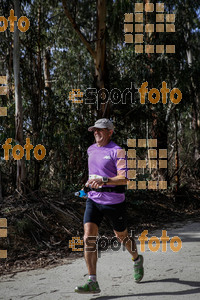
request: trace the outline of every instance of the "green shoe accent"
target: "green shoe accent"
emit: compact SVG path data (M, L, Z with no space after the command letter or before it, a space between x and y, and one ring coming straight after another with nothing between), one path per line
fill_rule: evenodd
M134 263L134 278L136 283L139 283L142 279L144 275L144 271L143 264L144 260L142 255L139 255L140 261L138 263Z
M75 290L75 292L85 294L101 293L99 292L101 291L99 287L98 282L94 282L90 279L88 279L88 281L85 285L76 287Z

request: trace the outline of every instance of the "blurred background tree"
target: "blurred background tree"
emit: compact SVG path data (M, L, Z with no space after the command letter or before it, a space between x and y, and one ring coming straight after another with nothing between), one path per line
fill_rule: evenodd
M93 135L86 130L98 118L104 116L112 119L115 124L114 141L125 148L127 138L158 138L158 148L168 149L168 170L159 174L168 181L170 187L187 185L188 188L195 188L199 185L200 163L200 121L199 96L200 60L199 56L200 42L199 22L200 8L199 1L165 1L165 12L176 14L176 32L172 34L161 33L148 36L152 44L176 44L176 54L135 54L134 44L124 44L124 13L133 13L136 1L122 0L104 1L81 0L63 1L30 0L20 2L20 14L29 17L30 27L26 33L19 32L20 54L20 80L23 111L23 146L29 136L32 145L43 144L48 154L40 162L31 154L31 161L25 160L26 178L22 179L23 192L34 190L58 191L62 193L73 188L77 184L83 184L87 179L87 149L94 141ZM114 104L110 101L98 109L96 104L86 105L86 88L96 88L97 93L103 87L110 93L115 87L122 92L127 88L139 88L144 81L148 81L148 89L154 88L161 89L162 81L166 81L169 89L179 88L183 96L181 102L176 106L168 99L166 106L160 102L154 106L146 99L146 105L140 105L139 94L136 90L133 102L129 94L126 100L126 105L121 103ZM8 75L8 96L1 96L2 106L8 106L8 117L0 117L1 146L7 138L13 138L12 146L20 141L15 137L15 108L13 60L14 56L14 35L9 29L0 33L0 62L1 75ZM4 160L4 153L1 147L1 189L3 196L13 193L19 175L16 166L17 162L10 156L9 162ZM84 104L73 104L69 99L69 92L73 89L79 89L84 93ZM7 18L14 7L14 1L1 1L0 14ZM155 171L153 177L159 176ZM145 154L138 152L141 157ZM150 20L156 15L152 14Z

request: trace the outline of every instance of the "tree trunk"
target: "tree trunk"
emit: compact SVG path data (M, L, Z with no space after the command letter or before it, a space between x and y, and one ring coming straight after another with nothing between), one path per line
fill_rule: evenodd
M151 138L156 139L157 139L157 149L167 149L168 141L168 134L167 121L163 115L161 118L161 115L153 110L154 106L155 105L150 105L152 121L151 134ZM147 55L149 64L147 64L148 72L148 88L149 90L154 87L155 87L154 76L154 71L152 67L153 62L155 53L153 55L149 53ZM155 179L157 175L159 179L160 180L168 180L168 169L160 168L159 172L155 171L153 173L154 176L156 174ZM146 44L149 45L153 44L153 38L155 38L155 32L150 34L150 32L145 34L146 39L145 40ZM150 19L150 15L149 13L145 11L145 22L146 24L151 23ZM151 0L143 0L143 4L153 3L155 8L156 4L156 0L149 1ZM159 157L157 157L157 160L159 160ZM144 47L144 52L145 50L145 45Z
M35 101L35 109L33 119L33 133L34 131L33 138L34 143L35 147L38 140L39 134L42 127L41 103L43 86L42 77L42 67L41 60L42 62L41 55L41 2L38 7L38 16L37 37L37 45L38 43L37 50L37 91ZM36 190L38 190L40 186L40 171L41 163L36 158L34 161L34 175L35 173L34 188Z
M106 21L106 1L104 0L98 0L97 3L97 25L96 38L97 36L96 46L95 51L96 49L96 55L94 60L95 66L95 70L96 86L98 90L105 88L105 65L106 45L105 39ZM98 113L98 117L105 116L106 112L107 111L109 106L107 101L107 105L104 103L101 104L101 108L99 112Z
M176 109L175 110L175 169L177 173L175 177L176 185L176 192L178 192L180 185L180 176L178 171L179 169L179 159L178 142L178 121Z
M158 148L159 149L167 149L168 147L168 122L163 118L159 118L157 113L154 113L152 112L153 121L151 131L151 138L156 139L157 139L157 152L159 152ZM160 168L159 171L159 176L160 180L168 181L168 167L167 169L163 168ZM157 162L159 159L159 157L157 157Z
M15 131L15 136L16 142L17 140L22 147L23 147L23 120L22 101L21 97L20 76L20 52L19 35L19 31L17 27L17 22L15 22L14 35L14 39L13 60L14 76L15 90ZM25 180L25 165L24 158L25 160L24 156L21 160L17 160L17 188L21 193L22 191L22 187L21 183ZM20 9L19 0L14 0L14 8L15 16L20 17Z
M192 110L192 115L193 119L192 122L192 126L194 130L194 134L193 138L194 144L193 150L195 162L196 161L200 158L200 99L199 101L200 96L199 92L192 75L191 76L190 78L191 82L190 88L193 101ZM190 44L191 34L191 27L188 21L187 23L187 31L185 34L185 42L187 43L186 54L188 66L191 68L192 67L193 59L192 52Z
M95 64L95 66L96 86L100 89L104 88L104 80L105 76L104 72L105 62L105 42L106 16L106 1L104 0L98 0L97 3L97 27L96 38L97 36L96 46L95 51L96 49L96 55L94 60Z
M51 89L50 71L50 50L48 49L46 49L44 55L44 75L45 83L46 95L49 102L49 97Z
M72 17L68 9L67 5L66 0L62 0L63 5L65 13L67 17L71 23L74 29L89 52L94 60L95 72L95 84L98 90L104 88L105 86L105 68L106 46L105 38L106 22L106 0L97 0L97 20L96 35L97 39L95 47L95 52L92 48L90 44L86 39L82 32L80 30L74 19ZM98 112L98 117L105 116L109 117L109 103L108 101L106 106L105 103L102 103L101 108Z

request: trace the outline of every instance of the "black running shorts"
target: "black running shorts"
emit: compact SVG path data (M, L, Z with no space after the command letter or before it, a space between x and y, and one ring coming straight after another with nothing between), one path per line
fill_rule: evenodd
M86 207L84 215L84 224L88 222L90 222L94 223L99 227L101 222L103 218L103 216L107 216L111 222L114 230L120 232L124 231L127 227L126 216L126 210L125 201L122 201L124 202L118 204L108 205L99 204L88 198L86 202Z

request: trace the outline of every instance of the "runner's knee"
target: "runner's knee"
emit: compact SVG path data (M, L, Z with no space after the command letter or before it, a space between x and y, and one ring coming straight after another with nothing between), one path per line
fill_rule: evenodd
M98 226L96 224L92 223L86 223L84 226L84 241L85 243L88 238L92 241L94 241L92 240L96 241L96 238L98 234Z
M114 232L116 236L120 243L121 243L125 242L125 244L128 239L129 238L127 229L125 229L125 230L121 232L114 230Z
M115 234L120 243L121 243L125 242L125 244L127 239L128 241L128 236L127 232L121 232L123 233L117 232L115 232Z

